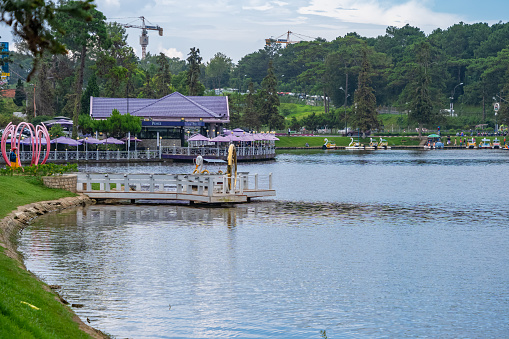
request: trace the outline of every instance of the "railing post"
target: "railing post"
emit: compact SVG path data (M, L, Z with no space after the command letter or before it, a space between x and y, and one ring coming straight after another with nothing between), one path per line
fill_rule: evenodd
M273 172L269 173L269 189L272 190L272 173Z
M210 177L207 178L208 182L208 196L211 197L213 196L214 184L214 180Z
M104 190L107 192L111 191L110 190L110 185L109 178L108 174L105 174Z
M99 159L99 152L98 147L96 150L96 161L100 160ZM97 147L97 145L95 146Z
M255 178L255 190L258 190L258 174L257 172L254 176Z
M130 188L129 185L129 181L128 174L124 174L124 190L125 192L129 192Z
M153 174L150 174L150 183L149 190L150 192L154 192L154 181Z

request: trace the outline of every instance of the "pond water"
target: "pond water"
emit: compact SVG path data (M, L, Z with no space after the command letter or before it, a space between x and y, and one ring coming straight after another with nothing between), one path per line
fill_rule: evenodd
M274 162L240 163L239 170L262 174L273 172L277 198L224 208L191 207L180 205L98 205L41 216L21 233L19 248L25 256L26 267L49 284L62 285L60 292L68 302L85 305L74 310L83 319L88 318L92 326L120 338L270 338L321 338L320 331L325 330L329 338L430 337L508 337L509 291L509 210L504 176L509 170L509 151L448 150L444 151L387 151L354 153L343 151L280 152ZM188 173L195 167L190 164L136 164L132 165L86 165L79 170L101 172Z

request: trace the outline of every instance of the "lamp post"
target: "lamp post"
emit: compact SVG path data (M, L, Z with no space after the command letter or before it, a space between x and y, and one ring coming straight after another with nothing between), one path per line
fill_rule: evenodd
M346 110L347 100L350 95L342 88L344 87L339 87L339 89L343 91L345 94L344 108L345 122L345 135L349 134L348 133L347 128L347 115Z
M458 83L460 84L457 84L454 88L452 92L452 94L450 98L450 116L454 116L453 109L453 103L455 91L455 89L459 86L463 85L463 83Z

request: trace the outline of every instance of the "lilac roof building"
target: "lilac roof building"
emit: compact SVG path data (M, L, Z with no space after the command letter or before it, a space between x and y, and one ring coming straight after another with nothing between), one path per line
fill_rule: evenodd
M121 114L129 113L134 116L139 116L142 120L142 137L147 138L155 138L160 135L166 138L178 138L182 139L183 130L187 128L210 130L209 134L220 132L224 124L229 122L229 114L228 97L224 96L185 96L177 92L175 92L159 99L118 98L90 97L90 116L94 119L107 119L111 114L113 109L117 109Z

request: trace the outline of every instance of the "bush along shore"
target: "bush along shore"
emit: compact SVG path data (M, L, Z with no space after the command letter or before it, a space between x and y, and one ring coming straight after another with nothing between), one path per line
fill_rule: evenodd
M50 189L43 186L39 177L27 176L13 176L0 176L0 246L0 313L0 338L108 338L108 336L82 322L62 298L25 268L21 256L16 250L16 241L17 235L32 219L49 212L56 211L77 206L83 206L94 202L88 197L57 189Z

